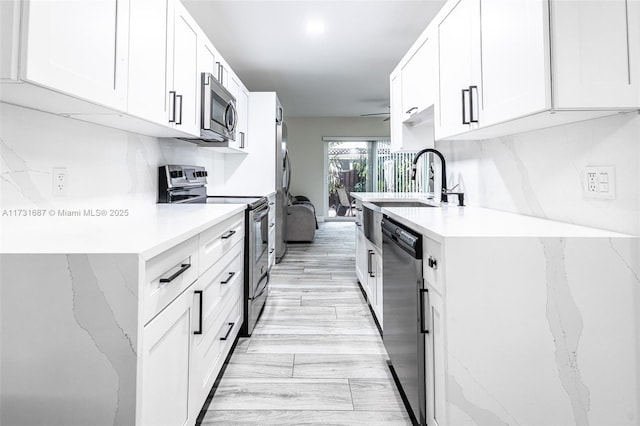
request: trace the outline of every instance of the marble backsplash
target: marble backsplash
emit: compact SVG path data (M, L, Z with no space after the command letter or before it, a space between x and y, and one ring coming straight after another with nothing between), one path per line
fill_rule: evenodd
M209 180L214 182L224 177L224 155L188 142L150 137L5 104L0 104L0 146L1 150L0 177L0 203L3 209L12 208L46 208L56 206L76 205L94 208L110 206L124 208L140 204L155 204L157 200L157 167L166 164L191 164L204 166L209 172ZM67 172L67 194L63 196L53 196L52 172L54 167L65 167Z
M458 141L436 142L436 148L441 151L447 160L448 187L459 183L465 195L467 205L474 205L636 235L640 235L640 113L628 113L483 141ZM582 171L585 166L604 166L615 165L616 199L610 200L584 198Z

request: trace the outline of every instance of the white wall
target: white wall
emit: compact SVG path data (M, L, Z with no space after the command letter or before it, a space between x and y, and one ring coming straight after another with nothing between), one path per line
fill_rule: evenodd
M332 118L285 118L288 129L288 148L292 163L291 194L296 195L306 195L316 207L317 215L323 215L326 210L327 201L324 197L324 190L326 183L324 176L324 164L323 137L328 136L370 136L389 137L389 122L384 122L382 118L346 117Z
M0 203L3 208L45 208L51 206L81 204L88 208L102 208L106 202L110 206L124 208L140 203L148 204L157 202L157 167L166 164L179 164L202 165L208 170L210 181L220 180L224 172L224 155L185 141L149 137L6 104L0 104L0 142L1 152L0 175ZM52 171L53 167L66 167L68 179L68 194L63 197L54 197L52 193Z
M491 208L632 234L640 236L640 114L629 113L483 141L453 141L436 143L436 148L441 151L447 160L448 187L460 182L464 189L466 204ZM615 165L617 194L615 200L590 199L583 197L582 169L589 165Z

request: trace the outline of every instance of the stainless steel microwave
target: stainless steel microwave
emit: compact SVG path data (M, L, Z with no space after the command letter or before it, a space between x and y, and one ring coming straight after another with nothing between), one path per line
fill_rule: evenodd
M202 100L201 109L201 126L200 135L202 140L223 142L231 140L235 140L235 131L238 119L237 114L235 97L210 73L201 73Z

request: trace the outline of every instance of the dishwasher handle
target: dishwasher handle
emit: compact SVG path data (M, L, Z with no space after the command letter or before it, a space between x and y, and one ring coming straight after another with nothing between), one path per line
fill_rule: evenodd
M430 310L430 305L428 297L429 297L428 289L421 288L419 291L419 299L420 321L420 333L425 334L429 334L428 324L425 326L425 309L424 296L426 293L427 297L426 307ZM428 319L428 313L427 316Z

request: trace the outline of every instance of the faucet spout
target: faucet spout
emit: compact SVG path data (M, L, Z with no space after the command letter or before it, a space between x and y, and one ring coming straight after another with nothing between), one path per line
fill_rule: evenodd
M412 163L412 167L411 180L415 181L416 177L417 166L417 162L420 157L421 156L426 153L432 153L439 157L441 164L441 202L448 202L447 190L446 173L446 163L444 157L440 152L435 149L429 148L420 151L416 154L414 158Z

